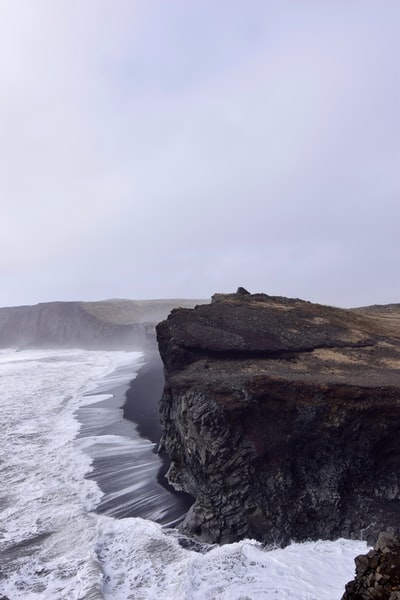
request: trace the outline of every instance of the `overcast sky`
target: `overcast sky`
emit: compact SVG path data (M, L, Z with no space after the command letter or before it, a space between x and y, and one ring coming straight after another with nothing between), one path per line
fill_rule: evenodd
M400 301L400 1L393 0L0 0L0 183L1 187L0 240L0 306L73 299L207 297L216 292L231 292L241 285L254 292L297 297L338 306L353 306Z

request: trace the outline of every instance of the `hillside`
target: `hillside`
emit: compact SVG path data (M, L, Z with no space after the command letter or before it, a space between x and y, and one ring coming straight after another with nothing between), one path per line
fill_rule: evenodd
M0 347L24 348L29 347L75 347L97 349L142 349L148 345L154 345L154 327L157 322L166 317L175 306L192 307L199 303L208 301L181 299L167 299L165 300L108 300L96 302L60 302L40 303L36 305L0 308Z

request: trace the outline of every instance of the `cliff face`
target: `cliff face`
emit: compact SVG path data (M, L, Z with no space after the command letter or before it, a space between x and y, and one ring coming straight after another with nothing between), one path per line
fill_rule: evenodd
M400 538L391 531L380 533L375 547L369 551L366 555L360 555L355 558L356 571L356 575L355 579L347 584L342 600L369 600L373 599L382 600L400 600Z
M165 366L166 382L161 402L162 446L172 460L168 476L171 485L193 495L196 500L182 527L185 532L209 542L231 542L249 536L268 543L286 544L291 540L348 537L372 539L377 532L389 525L397 525L400 514L400 305L353 310L342 310L301 301L262 295L233 294L214 296L211 304L173 311L167 320L157 326L159 349Z
M195 300L163 300L145 301L123 300L109 300L96 302L57 302L41 303L36 305L0 308L0 347L68 347L114 349L142 349L155 344L154 326L161 316L165 317L174 306L194 306Z

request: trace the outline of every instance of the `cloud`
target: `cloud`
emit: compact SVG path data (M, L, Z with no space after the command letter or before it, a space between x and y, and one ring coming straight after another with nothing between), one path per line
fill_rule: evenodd
M355 1L342 6L330 0L321 5L307 0L275 2L147 1L36 1L18 1L0 5L0 90L2 211L0 269L4 285L0 305L68 298L202 296L244 285L254 290L298 296L341 305L396 301L398 297L399 149L399 84L396 76L399 48L395 26L398 4Z

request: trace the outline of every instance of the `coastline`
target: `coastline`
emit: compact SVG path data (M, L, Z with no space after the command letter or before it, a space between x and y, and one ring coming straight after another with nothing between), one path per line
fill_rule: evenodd
M158 445L161 435L161 429L158 415L159 403L163 390L164 382L163 366L160 355L155 351L144 352L139 369L135 378L131 380L125 394L125 400L122 408L124 418L135 423L140 436Z
M80 408L77 412L77 417L81 425L77 440L92 459L92 470L86 476L95 481L103 493L102 499L95 512L117 518L138 517L152 520L166 526L175 526L182 520L194 499L186 494L178 493L169 485L164 476L168 466L167 457L160 457L157 453L159 438L161 432L158 417L158 403L162 392L164 380L161 361L156 352L142 352L142 357L136 357L136 361L118 368L112 373L97 382L96 388L85 395L93 400ZM132 378L132 372L137 372L136 377Z
M186 513L195 500L190 495L184 492L178 492L167 482L166 475L169 468L169 456L165 453L157 455L161 434L159 414L159 402L161 398L165 381L163 363L157 350L152 350L143 353L142 364L135 379L131 381L125 395L125 401L123 407L124 418L135 423L139 434L142 438L150 440L155 445L154 450L160 461L160 467L156 477L159 485L176 498L177 505Z

